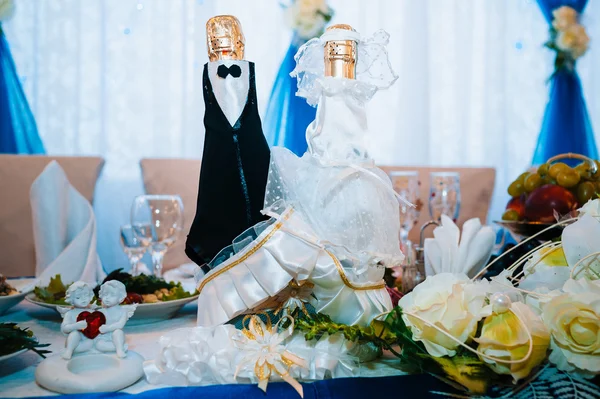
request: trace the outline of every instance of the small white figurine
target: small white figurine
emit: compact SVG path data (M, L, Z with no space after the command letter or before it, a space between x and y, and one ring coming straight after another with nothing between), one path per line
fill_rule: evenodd
M102 352L107 352L116 351L117 357L124 358L127 354L127 347L123 330L126 323L133 314L138 304L130 305L123 305L119 306L127 296L125 285L121 281L112 280L104 283L100 288L99 296L102 303L102 308L100 311L106 316L106 324L101 325L99 329L101 334L95 341L95 348Z
M83 281L74 282L67 290L66 300L71 306L57 308L63 317L61 331L67 335L65 349L61 355L51 356L43 360L37 367L35 373L36 382L42 387L55 392L68 394L75 393L108 392L118 391L135 383L143 376L143 357L134 351L128 351L125 342L124 326L138 305L120 305L127 295L125 285L118 281L107 281L100 287L99 298L102 302L102 308L92 302L94 293L91 287ZM89 372L90 363L95 364L94 373Z
M88 351L93 348L93 341L84 335L83 331L89 326L85 319L78 321L79 314L91 308L90 303L94 296L92 288L84 282L80 281L74 283L67 289L65 301L73 306L72 308L68 307L58 307L63 317L61 325L61 330L67 337L65 348L61 355L65 359L70 359L75 351L80 352Z

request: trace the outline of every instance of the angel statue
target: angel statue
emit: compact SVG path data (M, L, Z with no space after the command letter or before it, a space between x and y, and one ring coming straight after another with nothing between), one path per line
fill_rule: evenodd
M120 305L127 296L125 285L121 282L116 280L112 280L104 283L100 288L99 295L102 305L100 312L104 314L106 319L106 324L100 325L99 330L100 334L96 340L95 347L102 352L107 352L116 351L117 357L124 358L127 354L127 347L123 330L126 323L134 314L137 304L127 305Z
M70 285L66 292L66 296L65 301L73 307L57 307L63 318L61 325L61 332L67 334L67 338L64 350L61 355L64 359L71 359L74 352L83 352L88 351L93 348L93 341L82 332L88 328L88 324L85 318L81 319L79 315L84 312L89 314L88 310L93 309L95 305L91 304L94 295L91 287L85 282L79 281Z

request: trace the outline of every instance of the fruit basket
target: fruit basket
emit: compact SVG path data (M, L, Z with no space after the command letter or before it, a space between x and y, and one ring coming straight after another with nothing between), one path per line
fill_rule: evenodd
M566 153L550 158L547 162L530 171L523 173L509 185L508 192L511 197L507 205L501 221L495 222L519 237L529 237L551 227L556 223L558 218L562 220L569 219L569 216L575 214L577 209L591 199L600 197L600 163L580 154ZM560 236L564 225L554 227L539 235L540 240L550 240ZM573 167L559 161L565 159L575 159L584 161Z

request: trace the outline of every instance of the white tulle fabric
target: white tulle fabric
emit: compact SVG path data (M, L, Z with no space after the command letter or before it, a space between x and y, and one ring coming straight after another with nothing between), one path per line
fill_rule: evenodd
M370 259L389 266L398 264L402 257L399 247L399 206L390 181L386 174L375 166L366 149L369 134L365 108L365 103L378 89L387 87L395 81L396 77L390 67L385 46L388 40L388 34L380 30L371 38L362 40L355 31L333 30L301 47L296 56L297 66L293 74L298 77L298 95L305 96L310 103L314 98L318 103L316 119L307 128L308 151L300 159L285 148L276 147L272 149L271 163L265 198L265 208L269 210L280 201L294 208L311 228L319 239L347 249L355 257ZM324 77L323 44L332 38L357 41L357 80L340 78Z
M383 282L384 267L377 265L378 258L365 253L351 256L346 249L333 246L319 239L314 232L292 208L287 207L275 221L254 240L239 252L199 279L198 317L197 325L203 327L214 327L227 322L237 316L257 307L266 300L280 292L293 280L300 285L307 281L314 285L310 302L318 311L330 315L334 321L352 325L367 325L378 315L393 308Z
M378 89L387 88L393 84L398 77L391 68L386 48L389 41L389 34L382 30L378 30L371 37L362 38L357 32L336 29L325 32L320 38L313 38L300 48L295 56L296 67L290 75L298 78L298 90L297 95L305 98L310 105L316 106L324 93L330 95L342 91L347 93L359 102L364 103L371 99ZM353 80L325 77L323 56L325 43L331 40L354 40L357 44L356 80Z
M234 379L234 374L239 365L243 363L245 352L235 344L236 339L241 338L241 332L231 325L224 325L215 327L201 327L177 329L162 336L159 341L159 353L155 360L146 362L144 366L145 375L149 383L185 386L190 385L206 385L240 383L258 383L253 367L242 367ZM358 376L359 370L357 359L349 354L356 345L347 341L341 333L330 336L326 334L318 340L306 341L302 333L295 333L285 341L285 349L305 360L309 364L309 368L291 367L290 372L291 377L305 381ZM277 375L271 375L275 379Z

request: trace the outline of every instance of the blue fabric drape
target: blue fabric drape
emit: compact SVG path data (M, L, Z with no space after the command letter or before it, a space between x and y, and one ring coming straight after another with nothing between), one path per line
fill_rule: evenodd
M15 67L7 42L0 26L0 153L21 154L41 154L45 153L44 147L38 133L34 118L29 106L17 75Z
M302 383L304 392L304 399L362 399L371 397L392 398L440 398L444 397L430 391L439 391L457 394L450 386L429 375L422 374L420 375L408 375L389 377L367 378L345 378L324 380L311 383ZM106 393L67 395L55 396L56 399L106 399L110 398L123 399L167 399L171 398L184 399L236 399L240 398L251 399L287 398L292 399L299 399L300 397L291 386L283 382L273 382L268 384L267 393L262 392L256 385L246 384L215 385L199 387L177 387L152 390L133 395L124 393Z
M316 109L308 105L304 99L295 95L297 88L296 79L289 76L295 67L294 56L302 43L298 38L294 38L284 58L275 80L267 109L265 120L265 134L270 145L286 147L297 155L302 156L308 148L305 136L306 127L315 119Z
M583 95L581 83L576 70L570 71L563 68L556 72L551 79L550 97L545 112L539 137L533 159L534 165L546 162L551 157L563 153L571 152L585 155L594 159L598 159L598 153L591 124ZM552 11L560 6L567 5L582 13L588 0L538 0L539 5L548 23L552 22Z

